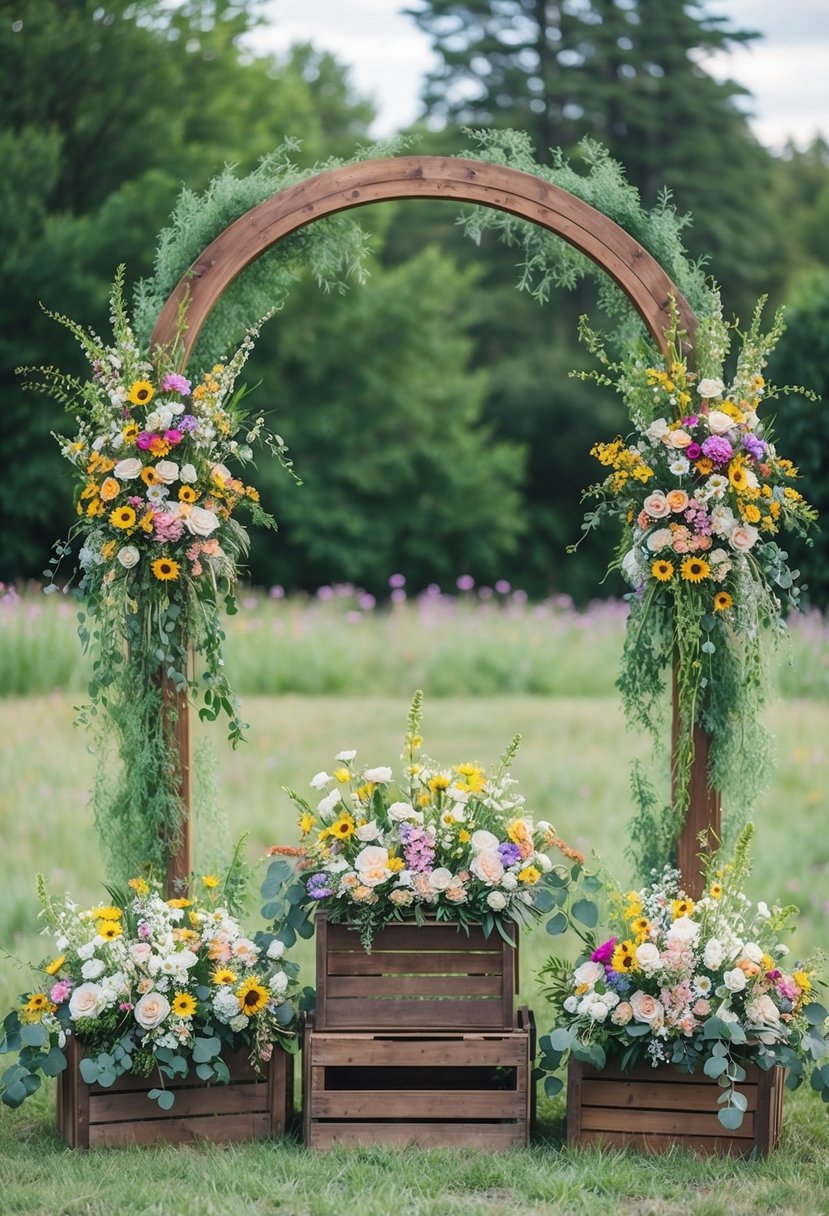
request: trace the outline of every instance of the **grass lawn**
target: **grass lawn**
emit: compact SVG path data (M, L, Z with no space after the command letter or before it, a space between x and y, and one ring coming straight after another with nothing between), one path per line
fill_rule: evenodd
M15 1113L0 1108L0 1209L5 1214L156 1214L325 1216L350 1210L362 1216L401 1211L417 1216L494 1212L675 1214L829 1213L829 1120L821 1103L809 1091L787 1096L783 1144L766 1162L699 1161L681 1152L657 1159L562 1149L562 1103L542 1103L538 1140L531 1150L503 1154L368 1150L317 1155L291 1142L216 1148L128 1150L80 1154L65 1150L53 1130L52 1093L47 1090ZM493 760L517 730L524 738L515 769L533 812L552 820L564 837L588 853L594 849L626 880L625 825L630 812L626 772L631 756L647 754L647 742L626 733L615 697L502 697L426 701L425 750L442 761ZM42 870L52 893L68 891L81 902L97 899L104 869L86 807L95 762L72 723L72 698L57 695L1 702L0 822L4 844L0 944L23 959L40 959L33 877ZM200 826L201 863L208 867L222 844L249 830L249 857L254 863L267 844L295 841L294 812L280 787L301 787L343 747L357 747L359 761L396 765L405 723L405 699L289 697L246 699L246 715L255 724L246 747L230 753L214 728L220 795L226 821ZM826 741L829 736L829 705L804 699L775 706L778 763L774 784L755 811L758 833L751 893L760 898L799 903L804 913L793 948L804 952L827 943L829 851ZM540 929L522 945L523 998L535 1009L540 1028L547 1028L535 974L553 941ZM4 1008L30 983L30 973L4 957L0 961L0 997ZM313 983L308 945L298 956Z

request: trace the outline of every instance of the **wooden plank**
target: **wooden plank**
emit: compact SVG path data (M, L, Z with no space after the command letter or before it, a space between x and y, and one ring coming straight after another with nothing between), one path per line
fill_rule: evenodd
M566 1138L568 1146L579 1143L583 1140L582 1115L582 1089L584 1073L584 1066L582 1062L571 1058L568 1065L568 1070L566 1094Z
M491 952L448 951L432 952L428 951L396 952L381 950L368 955L364 953L330 952L327 956L327 976L367 976L416 975L503 975L501 955Z
M337 1145L356 1147L382 1144L402 1146L411 1145L427 1148L442 1147L465 1147L495 1151L527 1145L528 1141L527 1127L520 1124L442 1123L406 1123L394 1124L363 1122L335 1122L317 1123L311 1120L306 1146L320 1150L328 1149Z
M167 1112L147 1096L147 1090L136 1093L116 1093L90 1097L89 1108L90 1124L136 1119L161 1119L245 1112L263 1112L267 1110L268 1089L267 1082L245 1085L215 1085L176 1091L175 1103Z
M184 1144L202 1140L218 1143L235 1142L251 1139L265 1139L269 1133L269 1117L267 1113L233 1114L179 1119L147 1120L97 1124L90 1128L89 1147L113 1147L131 1144L149 1144L162 1142L170 1144Z
M528 1058L528 1042L524 1035L509 1035L499 1039L413 1040L355 1040L350 1037L315 1033L306 1040L306 1055L313 1066L404 1067L438 1067L451 1062L453 1067L514 1066L526 1065Z
M502 939L496 934L485 937L480 926L471 925L467 934L457 923L429 921L419 925L414 920L388 923L376 934L371 954L375 954L374 945L385 951L402 952L441 951L482 952L500 955ZM327 924L327 953L348 952L366 955L357 931L352 927L342 924L331 924L324 913Z
M501 1025L506 1028L512 1025L514 1016L513 1009L515 982L514 971L515 973L514 947L501 940L502 950L501 954L503 978L501 989Z
M608 1061L607 1067L597 1070L586 1064L581 1065L585 1077L605 1080L634 1081L640 1080L660 1084L700 1084L704 1076L701 1072L691 1073L683 1072L669 1065L659 1065L655 1068L649 1064L640 1064L629 1070L623 1070L614 1062ZM757 1069L749 1065L746 1070L746 1084L757 1084ZM711 1079L710 1084L718 1089L715 1081Z
M350 997L366 997L389 998L403 996L422 997L460 996L469 998L482 996L502 999L504 986L501 975L409 975L376 977L367 975L351 976L329 974L327 988L327 1000ZM511 1009L511 989L508 994Z
M651 1081L637 1080L629 1081L596 1079L585 1077L582 1083L582 1102L585 1107L613 1107L632 1108L637 1106L652 1109L695 1111L717 1111L719 1107L717 1100L721 1092L720 1088L707 1081L696 1084L675 1085ZM742 1085L738 1088L748 1102L747 1110L758 1110L758 1087L754 1085Z
M380 1119L389 1120L397 1118L422 1119L518 1119L523 1117L525 1102L523 1096L513 1091L487 1090L391 1090L373 1091L368 1090L313 1090L311 1097L311 1118L362 1119Z
M267 1109L270 1117L269 1131L272 1136L279 1136L285 1132L292 1112L293 1100L294 1056L275 1045L269 1066L267 1083L268 1089Z
M648 1153L662 1153L676 1147L688 1149L701 1156L729 1156L748 1157L754 1149L753 1140L735 1140L724 1133L720 1136L681 1135L677 1136L654 1134L630 1134L618 1132L585 1131L576 1143L581 1146L595 1144L610 1148L636 1149Z
M581 1125L583 1130L600 1130L636 1133L656 1133L674 1135L711 1135L724 1134L715 1112L708 1113L679 1110L675 1111L582 1106ZM750 1112L745 1115L739 1132L733 1134L736 1138L754 1140L754 1113Z
M403 1000L348 999L328 999L325 1008L325 1029L364 1027L393 1029L399 1027L417 1028L439 1026L443 1028L502 1028L502 1006L500 1002L483 999L471 1000L420 1000L407 1002Z

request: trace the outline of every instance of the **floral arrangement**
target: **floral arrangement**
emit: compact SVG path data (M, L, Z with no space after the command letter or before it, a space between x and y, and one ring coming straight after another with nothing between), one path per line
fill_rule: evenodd
M606 369L592 378L615 387L625 399L635 430L630 436L596 444L591 452L607 471L604 480L586 492L599 505L585 516L585 533L611 520L622 527L622 539L614 563L633 587L620 685L629 719L656 732L655 717L672 661L676 660L680 732L675 758L675 811L680 815L685 807L695 724L703 726L712 738L711 780L745 807L763 783L766 763L758 715L765 697L768 660L763 648L766 626L782 628L783 599L798 602L797 572L790 569L778 538L788 530L805 536L817 516L796 487L797 467L779 453L765 406L780 390L766 383L762 370L784 326L778 313L768 334L761 331L762 301L743 340L730 382L722 371L732 334L715 312L703 318L696 339L697 373L690 369L676 321L668 336L671 352L665 366L655 366L640 348L620 363L611 362L596 335L583 326L581 333Z
M332 921L357 925L368 951L374 935L384 924L412 917L421 924L427 916L468 925L479 922L487 936L496 930L511 942L510 927L528 925L560 903L570 880L569 872L555 866L546 852L553 847L580 865L584 858L559 837L550 823L532 818L508 768L521 740L516 736L492 772L477 763L439 765L421 754L422 693L413 699L404 745L402 778L395 780L391 766L355 766L356 753L352 748L337 753L334 772L319 771L309 783L320 797L315 805L294 791L286 790L298 810L302 845L272 848L276 876L284 873L282 857L293 856L299 863L299 880L287 900L307 917L314 908L324 908Z
M610 1054L626 1069L643 1060L655 1066L669 1063L688 1073L701 1070L723 1087L719 1120L732 1131L740 1125L747 1101L738 1088L749 1062L765 1070L779 1064L789 1070L789 1087L799 1084L812 1062L811 1084L829 1104L829 1069L816 1063L829 1053L828 1011L814 999L819 958L793 963L783 938L797 909L751 902L740 888L748 870L748 850L753 830L749 824L738 837L732 858L725 863L709 858L704 894L695 902L683 890L678 872L668 867L641 890L610 892L610 926L603 940L583 933L587 949L576 966L552 958L541 972L551 980L547 993L555 1009L556 1029L541 1042L546 1069L557 1068L567 1052L601 1069ZM553 1078L552 1092L561 1087Z
M66 541L57 544L46 592L57 590L54 579L62 559L72 553L86 610L79 618L81 640L95 655L90 686L91 715L105 709L117 728L128 783L116 792L109 781L99 792L99 828L117 825L107 842L114 857L127 856L129 870L151 862L163 869L175 847L180 809L175 792L178 758L161 725L162 683L203 700L201 716L210 720L226 713L233 744L242 737L243 725L223 663L220 604L235 612L233 589L249 543L240 515L268 528L276 527L273 518L260 507L258 491L231 471L229 464L245 465L253 459L253 446L261 441L290 469L283 440L241 407L245 389L235 387L260 327L250 329L233 358L215 363L196 384L176 370L176 348L141 351L135 339L124 304L124 267L119 268L110 301L114 340L110 345L67 318L49 313L75 335L90 365L90 378L81 381L54 368L18 369L31 377L26 386L50 393L76 417L77 431L71 438L55 436L75 475L76 521ZM149 851L141 857L132 855L136 840ZM191 646L197 655L195 672L188 655Z
M39 968L43 979L37 988L22 995L20 1005L5 1017L0 1052L19 1052L18 1061L0 1076L0 1099L15 1108L39 1088L41 1075L56 1075L66 1068L66 1041L74 1035L85 1053L79 1065L84 1081L108 1087L122 1074L158 1075L159 1085L148 1094L166 1110L173 1104L174 1093L163 1085L166 1079L187 1075L191 1065L201 1080L227 1082L230 1076L224 1055L246 1048L255 1067L263 1069L277 1043L290 1052L297 1050L295 995L297 966L283 958L285 946L273 933L260 932L251 940L228 907L233 886L214 875L203 875L197 897L166 899L142 877L130 880L128 894L120 895L111 888L109 904L84 909L68 898L54 903L39 882L45 934L53 939L56 955Z

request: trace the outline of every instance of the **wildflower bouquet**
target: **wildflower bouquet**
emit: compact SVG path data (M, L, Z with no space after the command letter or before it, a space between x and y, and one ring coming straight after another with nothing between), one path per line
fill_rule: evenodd
M66 1068L66 1040L74 1034L85 1053L79 1067L84 1081L110 1087L123 1073L158 1077L158 1086L148 1092L165 1110L173 1104L174 1094L164 1086L165 1079L186 1076L191 1066L200 1080L226 1082L231 1078L224 1055L247 1048L254 1065L261 1070L277 1043L290 1052L297 1050L295 995L297 966L283 958L285 947L273 934L260 932L251 940L228 908L230 890L214 875L204 875L198 897L166 899L142 878L131 879L127 896L110 889L111 903L83 910L70 899L56 904L39 884L46 935L54 940L55 957L41 966L42 980L4 1020L0 1052L19 1052L18 1060L0 1076L0 1099L15 1108L40 1087L40 1075L56 1075Z
M241 407L244 389L235 387L259 329L249 331L233 358L217 363L195 384L175 370L176 349L139 350L124 304L124 267L119 268L111 298L113 340L110 345L67 318L49 313L77 338L90 365L89 379L81 380L52 368L24 368L28 386L56 397L78 421L73 437L55 436L75 475L76 520L66 541L59 542L48 575L47 592L56 591L55 576L62 559L71 554L87 610L79 616L81 642L94 653L88 715L103 709L118 733L122 759L130 777L119 792L108 782L97 791L97 816L113 858L128 856L130 869L150 863L163 869L176 843L179 809L175 792L178 758L161 728L162 683L203 700L200 717L212 720L225 712L234 745L245 729L223 662L220 604L234 612L234 586L249 543L240 515L271 529L275 520L260 507L258 491L230 471L229 463L249 464L255 443L262 442L290 469L283 441ZM188 656L192 647L196 656L195 671ZM136 841L148 851L135 856Z
M476 763L440 765L421 754L421 693L412 702L404 748L402 777L396 781L390 766L355 767L356 751L339 751L332 774L321 770L309 782L320 797L315 805L291 789L286 791L300 812L299 827L303 842L299 848L272 848L272 856L297 855L301 872L291 902L306 918L315 907L324 908L333 922L350 922L359 928L367 951L375 932L387 923L412 918L422 924L427 916L468 926L479 922L487 936L497 930L511 943L510 927L528 925L563 902L571 872L555 866L546 851L554 847L579 864L584 858L560 839L548 821L534 821L508 769L520 741L517 736L491 772ZM283 861L273 862L277 876L283 872Z
M694 724L703 726L712 738L711 782L747 806L764 779L764 747L758 720L764 698L768 663L763 647L766 626L781 628L782 598L797 604L797 577L777 539L786 529L805 536L817 517L796 487L797 468L778 452L770 423L761 416L767 401L780 391L766 384L762 371L784 327L778 313L768 334L761 331L762 301L743 340L730 383L723 376L731 335L718 314L706 316L696 337L697 374L690 370L675 319L669 335L671 355L664 367L654 366L639 350L620 363L611 363L596 335L583 327L582 334L607 371L591 378L615 387L625 399L634 427L633 435L597 445L591 450L608 474L587 492L599 505L585 516L585 532L612 520L622 525L622 537L614 564L634 588L619 683L629 720L652 731L667 671L676 660L681 733L675 759L677 812L686 806Z
M748 868L748 848L753 829L749 824L739 835L731 862L710 861L704 893L696 903L683 892L678 872L668 868L641 890L610 893L610 926L603 940L585 934L587 949L576 967L552 958L541 972L551 980L547 993L554 1006L556 1029L541 1042L546 1069L557 1068L567 1052L601 1070L610 1054L626 1069L643 1060L654 1065L671 1064L686 1072L702 1071L723 1086L719 1119L731 1131L740 1126L746 1099L737 1089L750 1062L766 1070L778 1064L788 1069L790 1088L800 1084L812 1063L811 1085L829 1104L829 1067L817 1063L829 1053L827 1010L814 999L816 958L792 965L783 938L797 909L751 902L740 888Z

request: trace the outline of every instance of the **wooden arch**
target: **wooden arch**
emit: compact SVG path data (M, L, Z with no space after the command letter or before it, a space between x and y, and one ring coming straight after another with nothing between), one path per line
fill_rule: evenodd
M378 202L416 198L482 205L525 219L561 237L597 264L624 292L663 354L667 351L665 332L670 320L670 301L675 301L681 327L692 341L698 323L690 306L661 266L633 237L605 215L563 189L530 174L496 164L457 158L410 156L365 161L327 171L274 194L232 223L207 247L176 286L159 314L152 336L152 346L164 346L174 341L183 308L185 320L181 366L185 367L205 320L224 291L251 263L286 236L323 217ZM702 730L696 730L689 810L680 843L679 864L687 889L695 895L701 887L698 832L710 827L719 834L720 807L718 793L707 786L708 742ZM184 827L182 844L171 865L167 882L188 877L191 870L188 711L186 698L166 688L181 758ZM674 705L674 751L677 728L677 709Z

